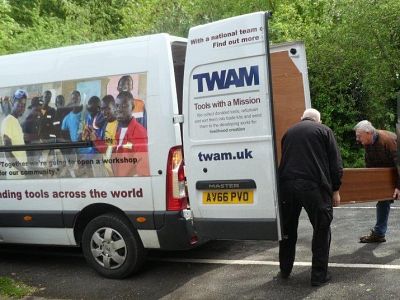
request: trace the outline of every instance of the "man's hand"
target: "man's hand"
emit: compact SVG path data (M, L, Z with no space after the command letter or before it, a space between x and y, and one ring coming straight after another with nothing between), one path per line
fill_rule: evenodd
M393 196L393 199L398 200L400 199L400 190L397 188L395 188Z
M82 140L87 141L94 141L96 140L96 136L94 130L91 126L85 126L85 127L82 133Z
M340 196L339 191L335 191L334 193L333 191L332 203L333 201L333 207L337 207L340 206Z

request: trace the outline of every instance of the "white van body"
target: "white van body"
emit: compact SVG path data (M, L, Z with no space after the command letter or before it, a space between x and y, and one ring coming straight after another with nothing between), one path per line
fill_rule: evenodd
M165 212L165 171L169 149L181 143L179 124L173 124L171 120L178 111L171 47L175 41L184 42L184 40L163 34L127 39L25 53L0 57L0 65L2 69L0 76L1 86L10 89L38 84L78 79L97 78L112 75L143 73L147 75L147 83L146 108L148 112L148 124L147 128L149 137L150 176L130 178L126 177L116 179L111 177L78 179L74 178L57 178L10 180L2 180L2 191L23 191L23 197L21 201L11 198L2 198L1 207L2 211L46 214L50 212L57 212L50 217L41 216L31 221L32 227L1 227L0 238L3 242L16 243L73 245L77 244L72 228L51 228L65 223L67 218L80 212L91 205L98 203L111 204L125 212ZM103 199L89 198L90 190L100 191L142 189L143 196L139 198L121 199L111 197L110 193ZM88 197L80 198L56 199L51 196L53 191L62 191L85 192ZM160 248L155 230L146 230L143 241L146 247ZM25 191L37 193L41 191L48 191L50 195L48 198L39 197L25 198ZM36 227L35 222L42 223L55 222L48 227Z
M272 99L270 88L269 60L265 13L254 13L192 28L188 40L164 34L160 34L10 55L0 57L0 95L3 112L0 118L2 133L7 132L7 118L15 113L5 100L16 95L19 89L27 93L26 109L23 115L16 117L24 134L25 144L15 145L5 138L1 147L4 154L0 161L0 243L82 246L86 259L102 275L113 278L122 278L139 269L144 260L146 249L188 249L210 239L266 239L279 240L281 236L277 196L276 169L277 164ZM117 116L123 105L118 101L124 91L130 92L135 109L140 102L144 109L131 112L141 131L145 133L142 157L124 161L139 143L124 140L131 130L119 121L114 146L112 161L105 160L95 141L71 140L77 132L82 138L86 129L102 131L89 111L89 99L111 94L116 102ZM26 141L36 123L28 123L29 116L44 111L42 94L51 91L49 106L53 108L53 115L45 116L70 136L65 140L51 133L48 138ZM56 95L64 96L67 104L72 91L79 91L81 108L72 105L62 120L54 121ZM301 50L296 63L303 76L306 106L310 106L304 44L289 44L278 49L287 53L293 46ZM11 162L10 154L25 151L27 159L19 166ZM73 121L84 123L83 129L68 125L65 118L71 114ZM132 81L128 91L120 83L123 76ZM133 165L137 168L128 175L123 173ZM40 102L38 112L34 112L36 100ZM185 168L182 159L182 146L185 154ZM147 171L138 171L141 162ZM107 166L113 173L104 173Z

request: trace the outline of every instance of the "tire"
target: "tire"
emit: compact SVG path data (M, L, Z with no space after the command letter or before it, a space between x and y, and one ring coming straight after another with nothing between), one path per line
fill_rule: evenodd
M83 232L82 241L82 247L83 253L88 264L104 277L115 279L121 279L126 277L139 270L145 261L146 253L142 243L137 233L123 216L113 213L99 216L90 221Z

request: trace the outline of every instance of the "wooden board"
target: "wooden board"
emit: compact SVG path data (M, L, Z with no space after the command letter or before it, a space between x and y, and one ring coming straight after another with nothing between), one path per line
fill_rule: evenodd
M303 83L303 76L289 56L288 51L283 51L281 52L271 53L271 71L272 81L273 99L275 128L275 138L278 162L279 163L281 155L281 140L287 129L299 121L305 109L305 99Z
M358 203L363 202L385 200L391 199L394 191L396 179L396 168L345 168L342 180L342 185L340 189L341 200L341 204Z

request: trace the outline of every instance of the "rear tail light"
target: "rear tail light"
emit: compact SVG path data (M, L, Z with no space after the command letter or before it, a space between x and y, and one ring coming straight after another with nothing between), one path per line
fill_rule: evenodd
M198 237L195 235L193 235L190 240L190 245L192 245L192 246L197 244L198 242Z
M183 155L181 146L177 146L171 148L169 152L167 166L167 187L166 191L167 193L166 197L167 201L167 211L179 211L187 208L188 204L186 190L186 180L184 172L184 166Z

